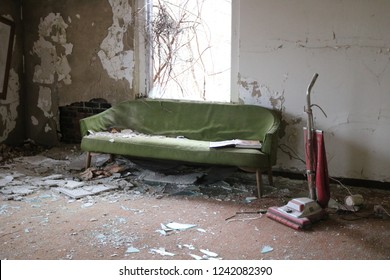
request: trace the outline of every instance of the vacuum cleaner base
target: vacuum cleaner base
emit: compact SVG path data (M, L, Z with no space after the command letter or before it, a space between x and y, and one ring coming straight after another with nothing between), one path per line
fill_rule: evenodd
M295 198L288 202L285 206L279 207L270 207L267 212L266 216L269 218L288 226L296 230L309 228L313 223L322 219L326 218L327 214L325 210L315 201L309 198Z

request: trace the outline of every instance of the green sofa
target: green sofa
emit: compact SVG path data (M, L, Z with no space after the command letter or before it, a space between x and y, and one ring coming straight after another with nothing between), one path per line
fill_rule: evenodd
M212 103L170 100L138 99L120 103L101 113L80 120L80 126L82 138L81 149L87 152L87 167L91 166L91 152L124 155L139 158L160 159L203 164L236 166L248 171L256 172L258 197L262 196L262 172L267 171L270 184L272 185L272 176L271 167L276 164L278 135L277 131L281 122L275 111L260 106L223 103ZM260 140L262 144L261 150L257 149L225 148L217 149L209 148L209 141L231 140L230 139ZM121 133L106 132L113 128L117 131L128 130L136 131L135 135L121 137Z

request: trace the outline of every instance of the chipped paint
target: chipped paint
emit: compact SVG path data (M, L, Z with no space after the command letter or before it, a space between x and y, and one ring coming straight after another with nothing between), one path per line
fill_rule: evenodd
M390 68L389 51L390 33L384 31L390 24L390 1L355 1L351 0L337 1L309 1L299 4L281 0L273 0L266 4L259 4L255 1L241 1L239 18L244 18L240 23L238 33L240 37L238 72L246 74L240 85L241 99L247 103L279 107L280 103L276 100L262 99L268 90L261 84L268 86L271 92L284 92L285 99L280 135L277 169L304 171L306 166L297 157L304 158L304 143L302 127L306 125L307 116L304 112L306 90L314 73L318 72L319 77L313 89L311 102L324 108L327 119L318 108L314 107L315 129L324 129L329 172L330 176L385 181L390 182L389 168L390 150L387 145L390 134L390 79ZM258 87L261 92L262 98L252 98L252 89ZM286 15L290 18L299 19L293 25L289 25ZM257 31L253 37L253 26L262 26ZM282 80L283 73L288 73L287 81Z
M35 126L37 126L39 123L38 119L34 116L31 116L31 123Z
M66 31L68 26L65 22L60 14L51 13L43 19L42 18L38 27L39 39L33 44L33 54L36 54L41 60L40 64L36 65L34 70L33 83L52 84L55 82L55 76L57 76L57 81L62 82L66 85L71 84L71 68L68 62L67 56L71 54L73 49L73 45L67 42Z
M19 77L15 70L12 67L9 72L7 91L6 99L2 100L0 98L0 127L2 128L0 131L0 143L6 140L11 132L16 128L16 122L18 115L17 109L20 103L19 98L20 85L19 81ZM12 16L8 15L3 15L3 17L13 21Z
M261 84L257 81L253 79L249 78L244 78L240 76L239 79L239 92L240 98L244 104L258 104L262 106L280 111L283 110L284 101L285 101L284 95L284 91L279 92L271 90L268 86Z
M46 118L51 118L53 117L52 108L52 104L51 89L47 87L41 86L40 86L38 102L38 108L40 108L43 112Z
M113 16L113 24L108 29L108 33L105 39L102 41L98 55L101 61L103 67L111 78L118 80L126 79L128 82L131 89L132 86L134 59L134 55L132 50L124 50L124 37L131 23L132 18L131 17L132 11L128 1L118 0L108 0L112 8Z
M51 131L52 129L48 123L46 123L44 131L47 133Z
M3 128L0 134L0 142L3 142L16 127L16 122L18 115L17 109L19 105L19 93L20 89L19 78L18 74L16 73L14 69L10 69L10 73L8 83L7 96L5 100L0 100L0 124Z
M34 66L33 82L39 84L39 92L37 106L43 113L46 118L53 121L49 121L43 130L47 133L55 129L55 124L58 123L56 112L56 108L53 108L52 91L51 85L58 87L65 85L69 85L72 83L71 76L71 68L68 61L68 56L72 54L73 48L73 44L68 42L66 31L68 25L59 13L49 13L45 18L41 19L38 28L39 39L33 43L32 54L37 55L41 63ZM31 116L32 125L38 125L38 120L35 116ZM50 127L49 123L54 126Z

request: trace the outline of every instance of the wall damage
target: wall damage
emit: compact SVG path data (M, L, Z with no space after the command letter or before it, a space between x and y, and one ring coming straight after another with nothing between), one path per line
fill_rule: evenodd
M79 102L84 102L97 98L104 98L110 105L129 99L133 98L132 86L134 59L134 27L132 23L132 7L133 1L125 0L96 0L92 6L88 1L69 0L65 1L51 1L46 6L34 0L26 0L22 2L23 18L23 31L24 49L30 53L25 56L25 97L27 120L26 136L38 144L47 145L58 144L62 135L61 124L60 108Z
M20 89L19 78L18 74L16 73L14 69L11 69L8 83L7 98L4 100L0 100L0 127L3 129L0 129L0 143L6 140L11 132L15 129L18 116L18 112L17 110L20 103L19 98L19 93Z
M299 160L292 169L290 166L288 169L296 171L304 170L304 165L302 161L305 155L299 154L301 151L300 146L303 146L303 127L306 125L303 122L303 116L296 116L288 114L284 105L286 101L284 86L289 75L285 75L281 83L282 85L280 91L270 89L270 87L258 82L252 78L242 77L240 74L239 79L239 96L242 103L247 104L258 104L258 105L273 109L280 113L281 123L279 134L280 139L279 142L279 167L283 169L285 167L283 163L287 161L295 160Z
M124 42L127 31L132 22L132 11L131 7L127 1L119 0L108 0L112 8L113 15L112 17L113 21L112 25L108 28L108 33L107 35L100 45L100 50L98 55L104 68L109 76L116 81L124 79L128 81L129 85L129 88L132 88L134 61L134 57L133 50L127 49L126 51Z
M251 78L243 77L239 76L239 95L240 99L243 104L260 104L265 107L280 111L282 111L284 107L283 105L285 100L284 94L284 90L280 91L271 90L267 85L261 84L257 81Z
M60 14L51 13L42 19L38 27L39 39L34 44L32 52L40 58L40 64L36 65L34 71L33 82L44 84L52 84L55 82L62 82L66 85L71 84L71 68L68 61L67 56L71 55L73 47L73 44L67 42L66 33L67 25Z
M42 132L46 133L57 132L59 127L58 110L58 104L53 99L53 89L63 85L69 85L72 83L71 76L71 68L68 61L68 56L72 55L73 44L66 41L67 37L66 30L68 26L60 14L49 13L45 18L41 18L38 28L38 32L39 38L33 44L32 54L37 55L41 63L34 65L33 83L39 85L39 89L37 101L37 106L42 112L46 120L40 120L35 116L31 116L32 125L38 127L40 121L44 124L41 126Z
M313 89L312 102L322 107L328 117L324 116L318 108L314 108L315 128L325 131L325 139L330 176L372 180L390 181L388 170L390 155L388 145L390 120L381 116L388 116L390 100L390 80L386 78L390 73L390 35L385 31L390 22L389 13L390 3L377 0L357 3L351 0L312 3L301 1L288 2L280 0L275 0L260 6L256 1L240 1L240 32L239 71L242 76L241 80L240 99L246 103L263 105L273 108L282 108L283 122L280 143L282 151L278 156L278 168L289 171L304 171L304 142L302 128L306 125L304 109L306 101L306 89L314 73L318 73L319 77ZM255 37L253 33L253 26L258 26ZM282 92L284 97L282 103L278 100Z

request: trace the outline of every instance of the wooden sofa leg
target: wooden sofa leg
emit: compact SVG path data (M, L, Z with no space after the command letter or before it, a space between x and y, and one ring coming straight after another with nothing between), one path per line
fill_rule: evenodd
M90 167L91 163L91 156L92 158L91 152L87 152L86 159L86 169L88 169Z
M257 169L256 172L257 189L258 194L257 194L259 199L260 197L261 199L263 192L262 194L263 189L262 178L262 173L260 169Z
M112 162L116 159L115 158L114 154L109 154L109 161Z
M272 186L273 186L273 178L272 169L269 169L268 171L268 175L269 185Z

